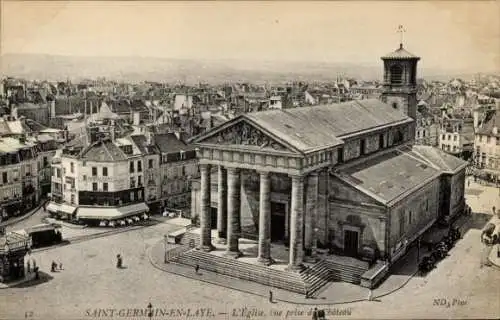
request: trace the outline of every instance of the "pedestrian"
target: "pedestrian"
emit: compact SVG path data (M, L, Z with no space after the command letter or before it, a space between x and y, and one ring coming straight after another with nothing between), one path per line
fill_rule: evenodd
M35 275L35 279L38 280L39 278L39 268L35 266L34 269Z
M56 272L56 270L57 264L53 261L52 260L51 268L51 272Z
M316 307L315 306L312 316L312 320L318 320L318 311Z
M27 262L27 272L30 273L31 271L31 264L29 260Z
M59 264L59 270L63 270L63 265L60 261Z
M199 271L199 267L200 268L198 264L196 264L195 267L195 272L197 275Z
M369 289L368 297L367 299L368 301L372 301L373 299L373 294L372 289Z
M116 267L118 268L122 268L122 258L120 254L118 254L117 257L117 262Z
M273 293L270 289L269 294L269 302L272 303L273 301Z
M318 311L318 320L325 320L325 313L324 309L322 309Z

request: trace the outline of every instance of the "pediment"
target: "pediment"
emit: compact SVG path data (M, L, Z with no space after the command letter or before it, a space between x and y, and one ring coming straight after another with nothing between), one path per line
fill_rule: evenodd
M246 119L242 118L237 121L224 124L220 127L210 131L205 135L193 141L198 144L224 145L236 147L240 147L250 149L276 151L297 153L298 151L293 147L288 145L277 137L273 137L270 133L265 132L265 128L260 128Z

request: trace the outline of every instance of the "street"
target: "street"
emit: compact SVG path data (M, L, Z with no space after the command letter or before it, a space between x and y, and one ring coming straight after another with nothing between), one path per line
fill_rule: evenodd
M146 250L162 239L163 235L179 227L166 222L157 225L59 247L33 254L43 273L42 277L47 279L41 283L0 290L0 318L5 319L24 319L27 312L33 319L78 319L96 317L103 309L144 309L150 301L154 308L180 308L187 309L212 308L216 318L229 319L244 319L240 312L233 313L233 308L254 307L264 312L255 318L310 319L306 312L315 306L298 306L280 302L287 297L275 297L278 302L270 304L267 298L244 293L163 272L153 267L148 260ZM316 306L331 310L336 307L332 314L339 314L339 310L350 310L350 317L361 318L497 318L500 313L499 290L500 270L492 267L480 268L480 260L483 249L479 240L482 226L490 218L485 215L478 215L465 226L467 230L464 236L449 253L448 257L439 263L436 268L427 275L414 277L400 290L371 302L363 302L332 306ZM472 185L475 189L482 188L472 208L485 201L489 207L496 198L491 198L498 190ZM49 273L51 260L63 263L64 271ZM125 269L116 269L116 254L122 254ZM283 311L280 315L271 316L271 309Z

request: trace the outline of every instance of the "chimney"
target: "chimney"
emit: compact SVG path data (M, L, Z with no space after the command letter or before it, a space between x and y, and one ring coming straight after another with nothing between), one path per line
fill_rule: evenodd
M479 112L476 110L474 110L473 113L473 125L474 129L477 129L479 124Z
M53 119L54 119L56 115L55 110L55 99L51 101L50 102L50 118Z
M139 126L140 124L140 113L138 112L134 112L133 115L133 125Z
M111 120L110 131L110 136L112 141L116 140L115 139L115 121L113 120Z
M18 108L19 107L15 106L11 108L11 115L13 119L17 119L18 117Z

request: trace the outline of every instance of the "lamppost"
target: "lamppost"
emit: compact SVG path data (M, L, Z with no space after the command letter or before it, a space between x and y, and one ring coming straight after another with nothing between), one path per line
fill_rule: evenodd
M164 235L164 262L165 264L168 263L167 254L167 244L168 236L166 235Z

